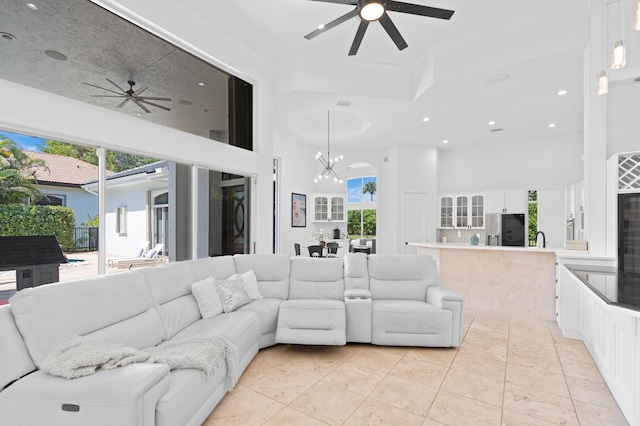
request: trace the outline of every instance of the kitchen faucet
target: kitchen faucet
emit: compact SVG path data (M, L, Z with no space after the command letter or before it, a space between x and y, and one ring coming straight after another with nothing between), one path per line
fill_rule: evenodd
M536 244L537 247L541 247L538 244L538 235L541 234L542 236L542 248L545 248L546 246L546 239L545 235L542 231L538 231L535 238Z

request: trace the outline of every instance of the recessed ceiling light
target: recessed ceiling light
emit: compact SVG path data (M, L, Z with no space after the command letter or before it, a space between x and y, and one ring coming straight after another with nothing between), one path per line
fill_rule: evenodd
M337 104L338 106L347 107L349 106L351 102L347 101L338 101Z
M442 141L443 144L447 144L449 141L445 139L445 140Z
M178 102L182 105L188 106L193 104L191 103L193 102L191 102L187 100L181 100Z
M424 122L429 122L430 120L430 118L429 117L425 117L421 120Z
M198 85L202 87L206 86L205 85L203 82L199 82Z
M555 123L551 123L547 126L550 128L555 128L556 126L556 124Z
M37 12L38 8L35 4L31 3L27 3L26 6L30 9Z
M568 91L563 89L563 90L558 91L557 95L559 96L563 96L567 94L568 92Z
M59 52L52 50L45 50L44 53L51 58L57 60L61 61L65 61L67 60L67 56Z
M0 35L4 38L11 41L16 40L16 37L9 33L4 32L0 32Z
M496 122L492 120L493 121L489 121L488 124L488 125L492 126L496 124Z

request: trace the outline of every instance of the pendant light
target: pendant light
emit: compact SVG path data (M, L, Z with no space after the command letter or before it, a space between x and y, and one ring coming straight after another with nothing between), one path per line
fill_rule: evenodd
M315 158L318 159L324 168L314 181L316 183L323 178L327 179L332 177L334 182L343 183L343 181L337 174L334 169L337 162L344 158L342 155L332 160L330 156L330 111L328 111L327 118L327 155L326 160L321 152L318 152Z
M626 50L625 45L623 40L620 36L620 0L619 0L617 4L618 10L618 38L613 45L612 56L612 60L611 69L618 69L623 68L626 64Z
M598 73L598 88L597 95L604 95L608 93L608 78L606 69L606 65L604 65L602 70ZM607 15L607 7L605 3L602 7L603 11L601 15L601 24L602 31L601 31L603 42L603 50L607 40L606 33L606 24L605 26Z
M608 93L608 77L606 72L607 71L603 69L599 74L598 77L598 90L597 94L600 95L604 95Z

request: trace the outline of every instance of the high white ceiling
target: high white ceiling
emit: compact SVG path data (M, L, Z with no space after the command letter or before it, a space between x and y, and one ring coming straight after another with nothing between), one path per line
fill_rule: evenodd
M369 26L357 56L347 56L358 25L357 17L309 41L303 35L351 10L353 6L305 0L164 0L150 3L137 0L95 0L102 5L121 5L154 22L159 16L181 22L188 21L201 33L224 34L241 53L250 55L269 78L275 100L274 126L276 138L288 138L319 146L326 144L326 111L332 110L332 142L346 148L380 149L396 143L426 144L448 149L505 141L522 142L583 132L583 55L589 36L589 6L587 0L540 0L533 2L506 0L471 1L453 0L412 0L417 4L456 10L450 21L390 12L390 16L409 46L400 52L377 22ZM0 77L83 101L94 102L82 80L105 85L107 75L122 85L132 75L149 86L149 96L171 96L172 112L155 111L145 118L204 135L222 125L211 118L193 121L197 105L198 117L206 107L191 83L202 78L203 67L186 56L120 23L104 25L106 18L93 16L96 6L85 0L36 0L39 10L34 12L18 1L3 9L0 30L17 36L11 43L0 38ZM53 61L41 53L45 49L57 50L74 59L74 63ZM496 76L507 76L504 81L489 83ZM182 99L192 101L192 106L177 104ZM569 91L564 97L556 94L562 89ZM56 84L62 74L68 77Z

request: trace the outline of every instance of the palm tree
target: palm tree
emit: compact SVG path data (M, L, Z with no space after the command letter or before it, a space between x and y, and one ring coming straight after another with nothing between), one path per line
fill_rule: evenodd
M376 183L371 181L365 184L363 188L363 194L368 193L370 194L370 200L373 201L373 196L376 191Z
M45 162L38 159L33 159L26 155L14 141L4 138L0 140L0 203L4 204L11 203L27 203L31 200L36 200L41 198L41 193L35 185L35 175L37 167L42 167L47 168Z

